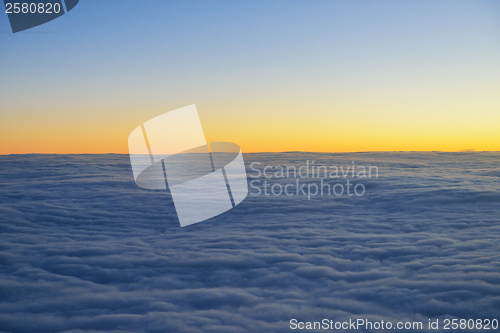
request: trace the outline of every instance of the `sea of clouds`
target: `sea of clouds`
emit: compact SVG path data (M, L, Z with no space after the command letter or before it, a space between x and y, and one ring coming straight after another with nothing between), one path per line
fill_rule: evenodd
M246 164L259 161L261 167L268 165L304 165L308 159L319 165L373 165L379 168L379 177L363 180L367 192L362 196L316 196L308 200L303 196L250 196L233 210L201 223L181 228L170 196L167 191L141 189L135 185L127 155L18 155L0 156L0 332L290 332L290 319L301 321L320 321L325 318L338 321L360 318L389 321L421 321L427 324L429 318L500 318L500 153L465 153L358 153L348 154L280 153L244 154Z

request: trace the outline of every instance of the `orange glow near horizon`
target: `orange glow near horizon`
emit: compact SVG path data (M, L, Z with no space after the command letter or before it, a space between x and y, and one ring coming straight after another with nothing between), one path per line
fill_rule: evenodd
M258 103L242 104L235 103L221 104L201 103L197 105L207 141L212 142L222 141L233 142L239 145L243 152L273 152L294 151L327 152L394 151L500 151L500 111L500 103L491 103L488 108L483 104L481 110L473 110L473 102L465 103L463 98L453 103L439 103L424 105L397 103L391 104L374 100L368 101L338 101L330 106L325 103L310 104L293 101L263 105ZM128 153L127 140L131 131L143 122L167 110L171 110L180 107L172 105L139 112L129 110L118 112L95 111L79 118L60 117L61 113L53 112L51 117L32 117L27 120L12 117L9 126L0 125L1 131L0 135L1 141L0 154L53 153L61 154L82 153Z

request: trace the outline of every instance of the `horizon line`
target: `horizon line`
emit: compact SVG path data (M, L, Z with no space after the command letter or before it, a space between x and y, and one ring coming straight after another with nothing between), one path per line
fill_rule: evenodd
M351 151L305 151L301 150L283 151L266 151L244 152L241 153L246 154L275 153L279 154L288 153L305 153L328 154L342 154L365 153L483 153L487 152L496 153L500 153L500 150L483 150L468 149L464 150L397 150L385 150ZM0 153L0 156L19 155L108 155L112 154L117 155L129 155L129 153L105 152L92 152L70 153L41 152L30 152L28 153Z

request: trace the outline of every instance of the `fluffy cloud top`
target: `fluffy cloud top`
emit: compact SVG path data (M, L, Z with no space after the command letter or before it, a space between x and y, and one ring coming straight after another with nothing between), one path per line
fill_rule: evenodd
M500 153L384 153L328 154L282 153L282 154L245 154L246 163L261 162L261 168L267 165L302 165L313 159L317 165L374 165L379 167L379 179L355 180L367 186L364 196L316 196L308 200L303 196L248 196L244 202L229 212L196 225L180 228L172 201L166 191L142 190L135 185L127 155L38 155L0 156L0 332L290 332L289 320L318 321L327 318L337 321L359 318L396 321L416 320L427 323L428 318L500 318ZM269 179L271 183L287 184L291 179ZM329 179L330 184L341 183L344 179Z

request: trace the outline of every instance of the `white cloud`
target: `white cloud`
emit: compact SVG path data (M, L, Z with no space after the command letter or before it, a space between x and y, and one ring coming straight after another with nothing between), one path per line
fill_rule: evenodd
M420 320L426 322L428 317L497 318L500 305L500 187L498 153L409 153L317 154L289 153L284 154L245 154L247 165L254 161L275 165L300 164L308 159L330 165L348 165L354 158L359 164L379 166L380 178L366 182L367 193L362 197L317 198L248 196L237 208L204 223L180 229L171 199L162 191L141 190L135 186L127 155L51 155L0 156L0 328L7 332L287 332L290 318L307 321L324 319L377 318L388 320Z

